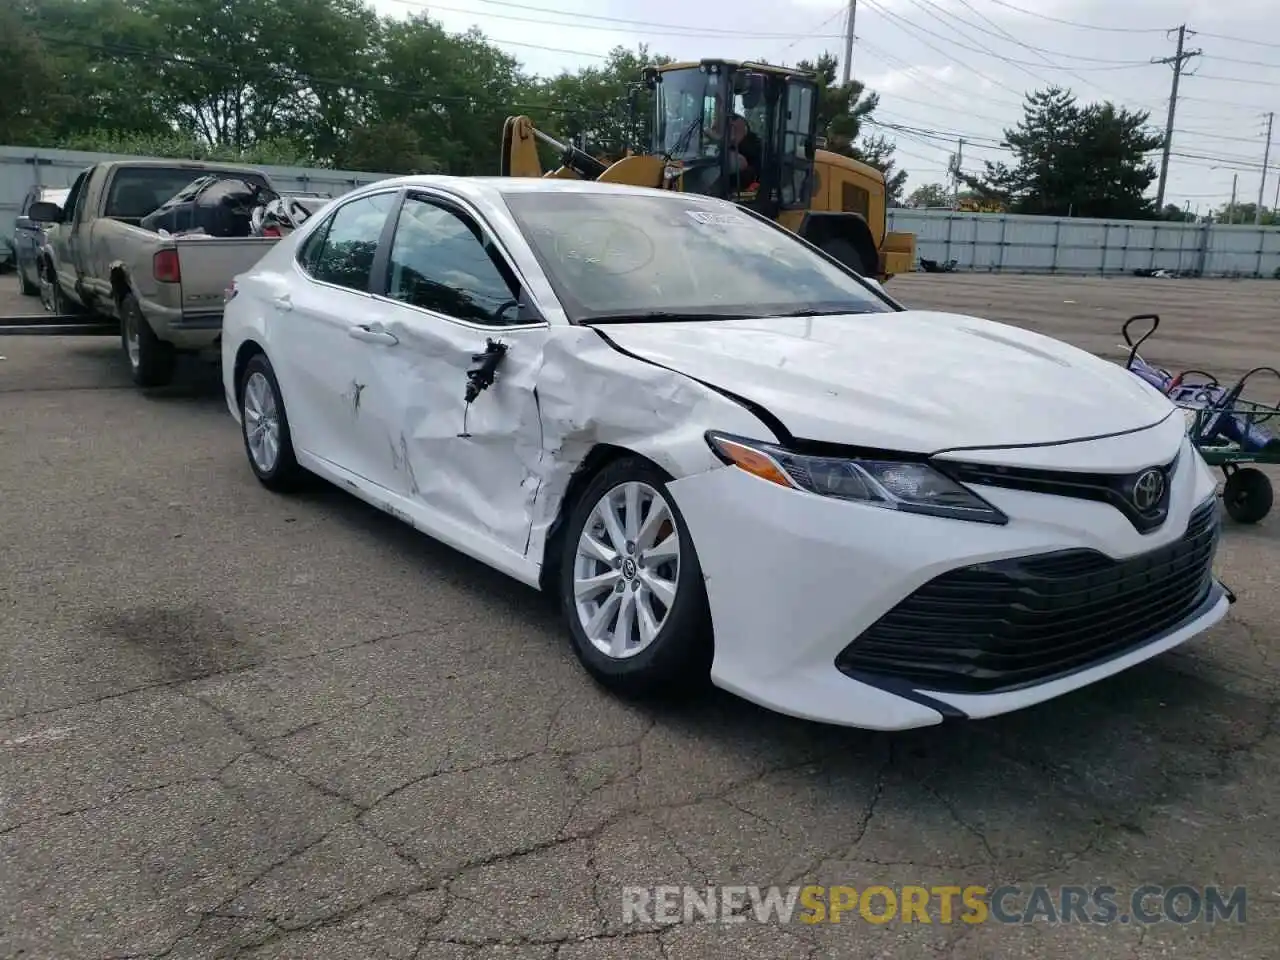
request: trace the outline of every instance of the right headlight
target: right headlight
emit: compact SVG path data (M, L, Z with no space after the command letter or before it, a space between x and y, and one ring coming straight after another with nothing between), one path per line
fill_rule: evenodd
M1009 520L1003 513L961 484L924 462L872 458L834 458L799 454L776 445L710 430L706 435L707 442L720 459L770 482L821 496L836 498L904 512L993 524L1005 524Z

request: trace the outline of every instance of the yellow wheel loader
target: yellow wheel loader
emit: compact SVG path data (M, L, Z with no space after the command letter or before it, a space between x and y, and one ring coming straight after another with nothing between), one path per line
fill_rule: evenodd
M763 64L710 59L648 68L642 79L653 92L654 113L648 150L608 164L537 129L527 116L508 117L504 126L500 172L505 176L588 179L711 195L738 203L769 217L860 273L880 280L914 269L915 235L887 231L886 183L880 170L819 147L816 135L818 80L809 73ZM539 142L558 152L560 167L544 173L538 149Z

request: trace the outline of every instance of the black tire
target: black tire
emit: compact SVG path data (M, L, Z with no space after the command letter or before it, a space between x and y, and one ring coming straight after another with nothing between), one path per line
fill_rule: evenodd
M38 281L37 290L46 311L56 316L65 316L79 313L66 298L59 285L56 275L53 271L51 265L37 265L37 272Z
M256 353L246 364L236 385L236 396L239 409L243 444L250 467L261 484L272 491L284 493L298 490L305 482L305 473L298 463L292 445L291 433L281 391L273 369L265 354ZM264 378L274 405L278 435L278 452L273 465L264 466L256 459L250 437L250 417L246 412L246 388L255 376Z
M33 283L29 280L25 271L19 263L17 270L20 294L26 296L36 296L40 294L40 287L38 283Z
M630 697L663 697L688 695L707 686L713 653L711 621L702 571L682 514L666 490L667 476L652 464L637 457L625 457L609 464L596 475L573 505L563 536L558 583L561 603L574 651L583 666L599 683L616 692ZM615 658L598 649L589 639L578 614L575 592L575 563L580 538L598 503L608 492L632 481L646 485L660 496L669 510L679 545L679 563L674 579L676 586L675 597L653 640L641 651L625 658Z
M159 340L149 326L134 295L126 294L120 302L121 345L130 367L131 377L136 385L144 388L165 386L172 382L176 364L176 353L172 345ZM136 337L135 349L131 349L131 339Z
M1273 489L1270 479L1260 470L1250 467L1235 469L1227 478L1223 492L1223 502L1228 515L1237 522L1245 524L1253 524L1259 522L1270 512L1273 502Z
M868 264L853 243L846 239L837 237L828 239L819 246L825 253L844 264L861 276L876 278L875 264Z

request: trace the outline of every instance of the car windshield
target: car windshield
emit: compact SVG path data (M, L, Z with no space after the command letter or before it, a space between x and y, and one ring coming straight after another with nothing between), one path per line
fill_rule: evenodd
M890 312L894 309L867 286L801 243L787 232L732 205L699 197L654 191L653 195L533 191L509 193L505 199L572 322L608 319L681 319Z

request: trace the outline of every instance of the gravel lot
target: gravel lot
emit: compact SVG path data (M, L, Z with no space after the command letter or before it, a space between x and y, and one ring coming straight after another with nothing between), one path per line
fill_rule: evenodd
M144 396L128 386L117 340L0 337L0 517L6 574L0 596L0 957L73 959L106 957L508 960L926 957L1275 958L1280 927L1280 744L1276 721L1280 513L1253 529L1227 525L1220 569L1240 598L1225 626L1177 651L1077 695L998 720L889 736L817 726L773 716L723 694L684 709L629 706L598 691L574 662L554 616L538 596L331 489L282 500L255 484L210 368L192 365L178 387ZM662 928L621 924L621 885L723 883L972 884L1247 885L1247 924L1125 925L869 924L852 915L839 925L683 924ZM1277 358L1277 283L908 275L890 285L910 305L943 306L1029 325L1115 358L1124 316L1153 308L1167 317L1150 359L1231 372ZM0 316L32 308L3 276Z

